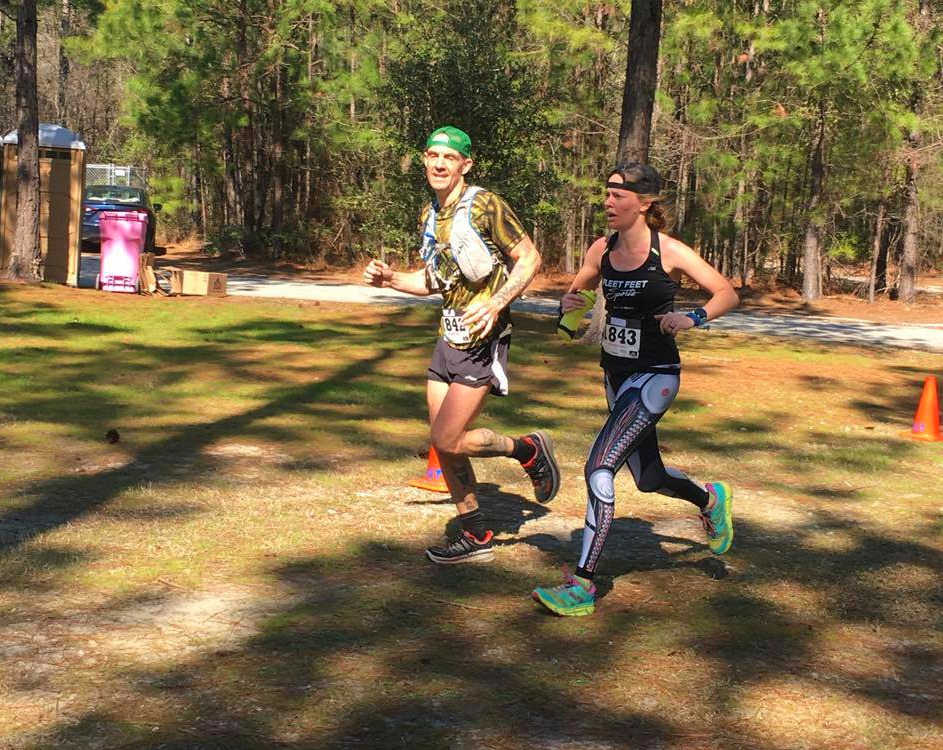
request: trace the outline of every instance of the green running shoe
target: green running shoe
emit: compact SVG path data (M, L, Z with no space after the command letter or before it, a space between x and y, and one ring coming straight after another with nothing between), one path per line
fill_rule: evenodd
M708 544L712 554L721 555L728 551L732 543L734 536L732 516L732 505L733 493L730 487L724 482L715 482L706 484L706 489L715 499L715 506L709 511L702 511L700 515L701 521L708 538Z
M564 583L556 587L538 588L531 593L533 599L555 614L562 616L584 616L593 614L595 609L596 593L596 586L591 586L588 590L574 577L570 575L568 570L564 566Z

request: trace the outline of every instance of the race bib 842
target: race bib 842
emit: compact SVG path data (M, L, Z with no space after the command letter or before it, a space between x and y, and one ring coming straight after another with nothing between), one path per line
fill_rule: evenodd
M468 330L462 320L462 313L452 308L443 308L442 313L442 329L444 338L450 343L455 344L465 344L470 342L471 338Z

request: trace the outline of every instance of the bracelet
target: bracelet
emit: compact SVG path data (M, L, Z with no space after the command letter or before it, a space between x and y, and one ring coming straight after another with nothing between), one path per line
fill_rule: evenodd
M685 313L686 317L690 318L694 323L694 327L706 330L710 328L708 321L707 314L704 308L700 307L692 311Z

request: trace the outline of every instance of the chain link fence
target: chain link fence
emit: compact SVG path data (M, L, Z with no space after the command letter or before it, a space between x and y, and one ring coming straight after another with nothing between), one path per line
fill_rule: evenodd
M85 186L98 185L112 185L143 188L147 188L147 170L141 167L127 165L103 164L86 164Z

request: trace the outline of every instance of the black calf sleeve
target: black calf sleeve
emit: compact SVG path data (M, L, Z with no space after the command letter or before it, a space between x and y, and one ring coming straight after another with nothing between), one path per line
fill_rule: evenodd
M682 498L703 509L709 500L706 490L677 469L665 467L660 456L656 434L654 430L640 445L636 452L626 462L640 492L654 492L668 496Z

